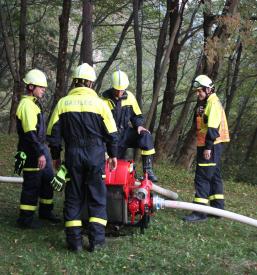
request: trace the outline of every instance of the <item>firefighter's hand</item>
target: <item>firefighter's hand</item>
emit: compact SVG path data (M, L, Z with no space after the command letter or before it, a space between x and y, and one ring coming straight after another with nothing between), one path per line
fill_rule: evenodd
M67 180L67 174L68 172L64 164L62 164L59 169L57 173L51 182L51 186L52 186L54 190L59 192L62 191Z
M117 158L116 157L114 158L110 158L108 159L109 165L110 170L115 170L117 167Z
M25 164L26 159L27 157L25 153L21 151L18 151L15 156L14 174L20 175Z
M58 170L60 168L61 164L61 159L55 159L57 160L53 160L52 162L54 169Z
M46 164L46 159L44 155L41 155L38 159L38 168L41 170L45 168Z
M211 150L209 150L205 149L203 153L203 155L204 159L209 160L211 157Z
M150 131L142 126L139 126L137 129L138 134L139 134L143 131L145 131L149 133L150 133Z

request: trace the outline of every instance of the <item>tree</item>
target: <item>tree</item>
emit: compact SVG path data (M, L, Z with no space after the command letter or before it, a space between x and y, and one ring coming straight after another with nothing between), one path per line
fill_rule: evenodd
M82 16L83 20L82 31L82 39L80 55L80 63L87 63L91 65L92 67L93 63L93 54L92 35L92 30L93 32L92 26L93 6L92 1L90 0L83 0L83 9Z
M67 55L68 37L69 21L71 6L71 0L63 0L63 4L62 13L59 17L59 24L60 28L59 37L59 44L58 57L57 64L56 85L53 106L55 106L59 99L65 95L66 93L65 86L66 80L67 74L66 76L67 70L66 66L67 60Z

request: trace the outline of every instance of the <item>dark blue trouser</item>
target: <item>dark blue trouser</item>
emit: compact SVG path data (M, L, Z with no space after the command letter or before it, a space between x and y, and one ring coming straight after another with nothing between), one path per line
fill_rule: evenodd
M52 164L49 151L46 145L44 147L44 153L46 160L46 167L42 170L38 170L37 166L38 164L38 160L36 157L32 156L27 153L27 159L24 168L23 173L23 177L24 181L22 187L21 195L20 200L20 216L19 220L25 223L29 223L31 222L39 200L39 214L46 216L52 211L53 207L53 190L50 183L53 178L54 174L53 173Z
M140 136L134 128L129 127L122 132L121 131L120 136L118 148L118 158L123 159L125 156L127 148L138 148L142 150L142 155L151 155L155 153L153 139L151 133L150 133L146 131L140 132Z
M220 143L213 146L211 153L211 159L209 160L204 159L203 156L204 147L197 147L197 165L195 175L195 194L194 203L207 204L210 199L210 205L220 209L224 209L224 196L223 183L221 177L221 172L220 170L221 162L222 144Z
M70 147L66 148L65 157L65 164L71 180L66 185L65 191L64 214L67 241L75 243L79 240L80 242L82 241L81 232L82 221L81 220L81 212L86 202L88 208L89 220L89 242L95 244L104 242L105 238L105 226L107 222L106 205L106 195L107 197L106 187L102 179L104 164L104 147L95 145L96 146L80 147Z

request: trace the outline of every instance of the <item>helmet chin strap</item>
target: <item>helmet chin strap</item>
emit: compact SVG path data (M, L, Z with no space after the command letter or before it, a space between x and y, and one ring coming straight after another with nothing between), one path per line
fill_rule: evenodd
M209 96L214 92L211 91L213 90L207 87L206 88L205 86L204 91L206 95L206 100L207 100ZM207 89L210 89L208 93L207 90Z

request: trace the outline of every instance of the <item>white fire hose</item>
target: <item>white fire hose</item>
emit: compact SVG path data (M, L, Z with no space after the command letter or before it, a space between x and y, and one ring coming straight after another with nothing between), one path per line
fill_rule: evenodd
M152 191L153 191L165 197L169 198L173 200L177 200L178 198L178 194L172 191L161 187L153 183L152 186Z
M21 177L12 177L0 176L0 182L5 183L23 183L23 178Z
M200 212L204 213L218 216L226 218L233 220L250 225L257 227L257 220L238 214L228 211L208 206L197 204L185 202L168 200L164 200L164 199L157 196L155 196L154 199L153 203L156 210L160 209L169 208L182 209Z
M161 187L155 184L152 184L152 190L157 193L161 195L170 199L175 200L178 198L178 194L174 192L167 189ZM12 177L0 176L0 182L7 183L23 183L23 178L21 177Z
M169 198L174 200L166 200L155 195L153 199L153 203L156 210L167 208L181 209L195 211L204 213L218 216L226 218L257 227L257 220L238 214L225 210L223 210L212 207L192 203L177 201L175 200L178 198L178 194L174 192L161 187L157 185L153 184L151 190L165 197ZM0 182L7 183L22 183L24 178L20 177L8 177L0 176Z

